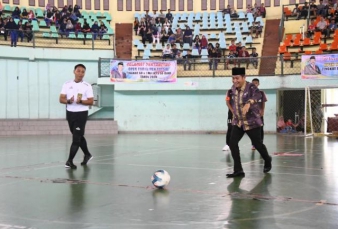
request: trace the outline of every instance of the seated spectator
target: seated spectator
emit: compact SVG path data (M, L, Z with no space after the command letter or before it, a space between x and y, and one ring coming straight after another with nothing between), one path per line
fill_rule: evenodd
M148 29L147 33L143 36L142 41L142 42L144 45L146 41L150 41L148 42L151 43L153 42L153 33L151 29L152 28L148 28Z
M258 25L252 26L253 31L252 29L252 32L255 33L255 38L259 38L257 37L260 36L260 38L262 33L263 27L260 23L260 21L258 21L257 24Z
M258 53L256 52L256 48L254 48L253 47L252 52L250 55L250 62L255 68L256 70L258 66Z
M228 51L233 51L233 54L236 55L236 50L235 39L233 39L232 38L231 43L228 48L230 50Z
M295 125L293 124L291 119L288 119L288 120L285 124L284 130L283 128L280 132L281 133L294 133L297 131L294 129Z
M28 13L26 9L23 9L23 10L20 16L21 19L28 19Z
M53 6L51 11L53 11L51 12L55 14L58 10L59 11L57 7L55 6ZM47 13L47 10L46 11Z
M84 37L86 37L86 34L91 32L91 29L88 23L85 21L82 28L82 32L84 33Z
M235 67L237 63L236 60L236 53L235 55L234 50L230 50L228 56L227 54L226 63L226 69L229 69L229 64L233 64L234 66Z
M13 18L10 18L8 22L5 26L5 29L9 31L10 36L11 40L11 47L16 47L17 43L17 38L18 40L17 35L18 25L15 23Z
M136 16L133 24L133 26L134 30L136 36L137 35L138 27L139 27L139 23L140 23L138 18Z
M312 36L313 36L316 29L315 21L314 19L310 22L312 23L308 26L307 35L308 38L312 38Z
M252 8L250 4L247 5L246 13L252 13Z
M240 41L238 44L237 42L236 51L235 53L238 58L239 54L239 53L242 49L242 44Z
M302 6L299 16L298 15L297 20L302 19L300 18L306 19L308 15L308 13L309 7L307 2L305 2L304 6Z
M31 26L30 22L25 22L24 27L23 25L24 34L27 39L27 43L28 42L32 41L33 36L32 25Z
M174 44L176 41L176 37L174 33L170 35L168 39L168 43L170 44Z
M22 21L19 21L18 24L18 32L17 30L18 39L21 38L21 42L23 42L24 34L24 32L23 28Z
M164 24L166 17L166 16L163 12L163 10L160 10L160 12L158 16L159 19L162 25Z
M297 19L300 15L301 11L298 4L295 4L295 8L292 10L291 15L293 17L297 17Z
M261 3L261 6L259 8L260 16L261 14L262 18L265 18L266 16L266 9L264 3Z
M169 18L165 18L165 20L163 24L163 26L166 30L167 32L168 30L171 26L171 24L169 20L167 19Z
M66 4L62 9L63 14L64 13L67 13L68 11L68 6Z
M319 5L317 7L317 13L315 14L320 15L325 17L326 15L326 6L323 2L323 0L320 0L319 3Z
M73 13L73 6L71 5L68 6L68 11L69 13Z
M176 32L175 37L176 41L174 42L178 43L183 44L183 34L181 29L177 29Z
M277 132L281 132L283 129L284 131L285 125L284 117L282 116L280 116L277 122Z
M141 36L142 37L144 37L146 33L147 29L146 31L146 27L147 27L145 22L144 19L141 19L141 21L139 25L137 34Z
M237 10L232 10L231 14L230 15L231 18L238 18L239 16L236 11Z
M67 21L66 28L66 33L68 37L69 33L69 32L73 32L74 30L74 26L71 21L71 20L68 19Z
M206 35L202 35L202 37L200 43L200 49L207 49L208 47L208 41L206 37L204 36Z
M159 30L158 32L158 28L155 26L153 26L151 30L152 30L152 36L153 44L155 44L155 42L160 43L160 41L161 35Z
M106 26L103 24L100 26L99 35L100 40L102 40L103 35L106 33L108 32L106 31L108 31Z
M164 27L162 27L160 34L162 45L163 47L164 45L164 43L168 41L169 37L169 35Z
M60 24L59 28L59 32L62 38L63 38L63 35L67 35L66 30L67 23L67 19L65 17L62 22Z
M239 68L241 63L246 63L246 68L248 68L249 64L249 59L250 55L246 49L245 45L244 47L243 45L242 48L239 52L238 57L239 57L238 62L238 66Z
M54 15L53 14L51 11L52 10L47 10L47 12L45 16L45 19L44 19L48 27L50 26L54 19L53 18Z
M170 9L168 9L168 14L167 12L166 17L171 23L172 21L173 15L171 13Z
M78 17L74 14L76 13L71 13L69 17L73 24L74 24L78 21Z
M317 13L317 6L313 0L310 4L310 16L312 16L316 17Z
M82 17L80 10L80 7L77 5L75 5L74 8L74 12L77 17L80 18Z
M337 28L337 26L334 19L330 21L332 22L328 25L326 37L328 38L330 37L330 33L334 33L334 32Z
M77 22L74 28L74 30L77 37L78 33L82 31L81 23L79 22Z
M220 44L218 43L216 43L215 50L216 48L217 58L221 58L222 56L222 51L220 47ZM220 61L219 59L218 62Z
M210 50L208 58L209 58L209 70L217 70L218 61L217 57L218 58L216 50L216 48L211 46L212 48Z
M191 50L188 50L186 55L182 58L184 58L183 67L184 65L184 71L186 71L186 67L188 64L188 69L190 72L191 68L191 61L192 63L191 59L194 57L191 55Z
M298 123L294 125L294 126L296 130L296 131L303 132L304 132L305 122L305 116L303 116L299 121Z
M91 31L93 35L93 39L96 40L97 37L99 32L100 28L97 21L95 21L91 28Z
M53 20L54 22L56 27L59 27L60 23L62 22L61 15L60 11L58 11L54 13L54 17Z
M155 25L157 28L161 28L163 23L161 21L159 17L155 19Z
M12 18L15 19L20 19L21 12L19 8L20 7L15 7L15 9L12 13Z
M183 38L183 42L185 43L189 43L190 46L192 46L192 40L193 32L188 25L187 27L186 25L186 30L184 31Z
M198 50L200 54L200 45L201 39L200 41L199 35L196 35L193 41L192 49L193 48L194 49L198 49Z
M326 37L327 35L327 21L326 23L325 18L322 17L320 21L317 23L316 30L322 32L320 33Z
M162 50L162 55L163 59L172 58L172 51L170 47L170 44L165 45L167 46Z
M33 10L30 10L28 14L28 19L31 20L37 20Z
M172 47L172 59L177 59L179 57L180 51L177 49L176 44L173 44Z
M8 19L6 18L4 19L0 17L0 34L3 34L5 42L6 40L7 42L8 30L6 30L6 24L8 23Z
M184 58L182 57L180 52L178 52L176 56L176 60L177 64L184 64Z

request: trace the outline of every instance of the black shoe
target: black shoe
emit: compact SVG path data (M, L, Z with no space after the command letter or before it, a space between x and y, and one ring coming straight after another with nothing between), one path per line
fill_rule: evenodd
M93 160L93 156L91 155L87 156L85 156L83 162L81 162L81 165L86 165L92 158Z
M245 177L245 173L242 171L237 171L239 172L235 172L231 174L226 174L227 179L228 178L241 177Z
M77 169L77 166L72 163L74 162L67 161L65 165L65 168Z
M272 168L272 166L271 161L272 163L272 159L269 155L269 160L267 161L265 161L264 166L263 172L265 173L269 172Z

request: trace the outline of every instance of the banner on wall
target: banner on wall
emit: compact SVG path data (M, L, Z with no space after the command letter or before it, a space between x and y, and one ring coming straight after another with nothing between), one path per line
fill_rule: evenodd
M338 77L338 54L327 54L323 55L302 55L301 69L301 73L302 79L337 79Z
M140 82L145 82L168 83L172 83L177 81L177 61L160 61L148 60L132 61L110 60L110 82L123 82L127 83Z

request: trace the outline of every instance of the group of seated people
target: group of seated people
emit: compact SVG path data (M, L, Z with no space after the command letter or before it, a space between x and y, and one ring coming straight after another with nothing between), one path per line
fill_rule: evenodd
M239 65L239 68L242 63L246 64L247 69L251 63L257 70L258 64L258 53L256 52L256 48L252 48L252 53L251 51L250 55L245 46L242 46L240 41L236 46L235 44L235 40L232 40L230 45L228 49L229 49L229 54L225 55L225 59L226 69L229 69L229 64L233 64L235 66ZM162 51L162 57L164 60L168 59L177 60L178 64L182 63L184 66L184 70L186 70L186 66L188 66L188 70L192 70L191 69L192 58L197 58L200 56L193 56L191 50L188 50L185 56L182 56L181 51L177 48L176 44L170 44L168 43ZM208 58L209 70L217 70L218 64L221 60L222 56L222 50L217 42L215 46L211 43L207 43L206 47L208 54ZM196 45L196 44L192 47L199 50L199 54L201 49L201 44Z
M4 36L4 40L7 41L7 37L10 36L11 42L11 47L16 47L19 37L22 43L25 36L27 38L27 42L31 41L33 37L33 29L32 22L29 18L24 24L22 20L20 20L17 25L17 23L15 22L13 17L9 17L3 18L0 15L0 35Z
M295 17L298 19L296 20L303 19L301 18L306 19L308 15L309 11L310 13L310 17L312 17L321 16L325 18L329 17L333 18L338 19L337 16L338 15L337 10L337 3L336 1L334 2L331 0L326 1L320 0L318 5L317 3L316 5L316 0L311 0L310 4L307 3L309 2L305 2L303 6L299 6L299 4L295 4L294 8L291 12L291 16Z
M305 117L304 116L299 120L297 124L294 124L291 119L288 119L285 123L284 117L282 116L280 116L277 122L277 132L280 133L291 133L304 132Z
M255 4L254 2L254 6L250 6L252 5L250 4L247 5L246 13L252 13L254 17L255 18L260 16L264 18L266 17L266 9L263 2L259 7L256 2ZM230 17L234 18L238 17L236 10L232 9L230 5L227 5L227 8L222 10L223 14L230 14Z
M333 32L337 29L338 13L337 11L337 21L333 18L329 18L321 17L319 21L317 22L313 19L312 18L311 23L308 27L307 34L306 34L308 38L312 38L315 32L321 32L322 36L326 38L329 38L331 33L335 33Z

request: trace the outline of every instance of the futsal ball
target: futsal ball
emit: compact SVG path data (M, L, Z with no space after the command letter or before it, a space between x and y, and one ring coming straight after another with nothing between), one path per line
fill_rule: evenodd
M168 185L170 181L170 176L168 172L164 170L158 170L152 175L151 180L153 185L157 188L161 189Z

